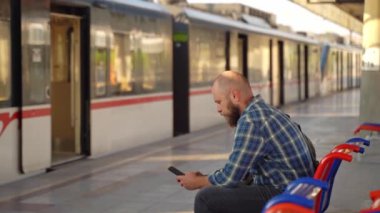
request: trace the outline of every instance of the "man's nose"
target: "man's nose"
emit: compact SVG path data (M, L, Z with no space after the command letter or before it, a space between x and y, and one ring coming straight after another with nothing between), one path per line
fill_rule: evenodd
M217 106L217 109L218 113L221 113L222 111L221 107L219 106Z

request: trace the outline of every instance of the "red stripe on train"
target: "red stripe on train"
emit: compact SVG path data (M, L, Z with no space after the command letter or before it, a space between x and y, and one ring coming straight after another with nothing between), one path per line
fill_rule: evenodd
M194 90L189 92L190 95L198 95L207 94L211 93L211 89L206 89L202 90Z
M134 98L119 100L107 101L95 103L91 103L91 110L99 109L115 107L138 104L153 102L168 100L172 99L174 97L171 95L163 95L159 96L154 96L148 97ZM51 108L44 108L40 109L31 109L22 111L22 118L24 119L47 116L51 115ZM11 115L8 112L0 114L0 120L2 123L2 127L0 131L0 137L4 131L9 124L14 120L19 119L19 112L16 112ZM211 93L211 89L205 89L203 90L189 91L189 95L198 95L207 94Z
M22 118L25 119L29 118L38 117L47 116L51 114L51 108L45 108L41 109L31 109L22 111Z
M2 135L8 125L14 120L19 118L19 112L14 112L12 116L9 116L12 114L8 113L1 113L0 116L0 120L2 123L2 127L0 131L0 136Z
M20 116L20 112L18 111L12 114L8 112L0 114L0 121L2 124L2 126L0 132L0 136L1 136L9 124L14 120L18 119ZM49 108L45 108L43 109L33 109L22 111L22 118L25 119L35 117L40 117L50 115L51 111L51 109Z
M135 98L119 100L108 101L93 103L91 105L91 109L100 109L104 108L117 107L127 105L131 105L145 103L161 101L173 99L171 98L174 96L170 95L164 95L160 96L144 97L139 98Z
M260 89L267 88L271 88L272 84L270 83L258 83L256 84L251 84L251 87L254 89ZM211 88L209 89L197 90L193 90L188 93L192 96L193 95L195 95L210 94L211 92Z
M108 101L96 103L91 104L91 108L94 109L98 109L128 105L139 104L144 103L161 101L168 100L172 99L172 95L160 95L162 96L157 96L137 98L133 98L124 100ZM44 108L40 109L30 109L22 111L22 118L24 119L47 116L51 115L51 108ZM12 121L17 119L21 116L19 112L14 112L11 116L11 113L7 112L4 113L0 113L0 122L2 123L0 131L0 136L1 136L7 127Z

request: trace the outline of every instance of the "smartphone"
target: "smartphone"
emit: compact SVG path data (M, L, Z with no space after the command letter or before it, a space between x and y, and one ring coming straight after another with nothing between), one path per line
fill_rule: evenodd
M178 176L183 175L184 175L184 173L176 168L172 166L171 165L168 169L168 170Z

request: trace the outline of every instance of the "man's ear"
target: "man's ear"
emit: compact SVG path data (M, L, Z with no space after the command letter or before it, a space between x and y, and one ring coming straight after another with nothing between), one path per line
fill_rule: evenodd
M231 90L230 97L233 104L238 104L240 102L241 96L240 92L237 90Z

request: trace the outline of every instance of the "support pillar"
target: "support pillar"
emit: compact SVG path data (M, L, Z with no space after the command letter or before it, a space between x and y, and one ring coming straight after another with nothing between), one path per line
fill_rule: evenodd
M361 84L360 117L360 121L365 122L373 122L380 123L380 0L365 0L365 5L363 21L363 47L365 50L363 56L363 68Z

